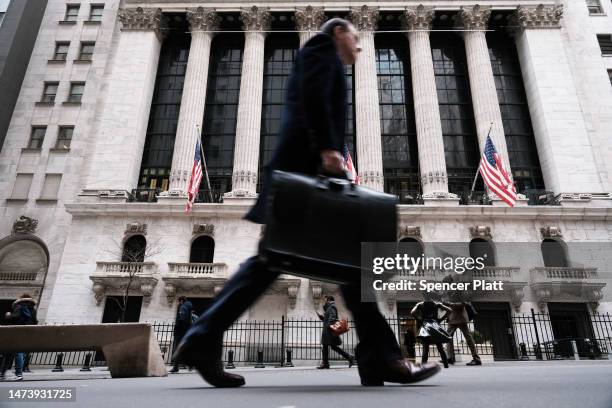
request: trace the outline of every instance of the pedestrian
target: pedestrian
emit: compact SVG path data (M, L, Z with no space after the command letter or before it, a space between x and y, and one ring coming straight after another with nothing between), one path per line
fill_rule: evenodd
M247 214L245 219L265 225L265 214L273 170L279 170L315 176L322 171L329 175L345 175L343 154L347 105L347 89L344 65L353 65L361 49L357 32L351 22L335 17L322 25L321 32L313 37L298 51L292 71L286 85L286 94L279 140L271 160L262 172L263 182L257 201ZM270 270L257 255L247 259L229 279L221 291L184 337L175 354L178 359L196 368L207 382L217 387L236 387L244 385L244 377L224 371L221 360L223 332L262 295L278 276L279 272ZM415 365L404 361L394 334L375 303L362 303L360 284L341 285L341 291L348 309L352 312L360 342L355 351L362 385L381 386L385 381L403 383L415 382L430 377L440 371L439 364Z
M444 330L440 324L447 316L451 312L450 308L438 302L435 302L428 297L425 301L419 303L412 309L411 314L420 321L420 328L418 332L417 339L422 343L422 351L421 362L427 362L429 354L429 345L435 344L439 353L443 364L445 368L449 367L447 357L442 344L452 342L452 337ZM442 318L438 318L439 309L447 312Z
M472 360L465 365L476 366L482 365L480 357L477 352L475 343L472 335L469 330L468 323L470 319L468 315L468 308L474 310L472 305L462 301L458 301L456 302L445 302L444 305L450 307L451 311L448 317L448 332L451 337L451 339L458 328L461 331L472 354ZM447 346L448 352L448 356L450 364L455 364L455 352L452 340ZM461 296L456 296L455 300L461 300Z
M174 335L173 352L175 351L177 346L180 342L192 324L194 313L192 303L184 296L180 296L178 299L178 306L174 329ZM175 357L173 360L173 367L170 371L170 373L179 373L179 361Z
M335 304L335 300L333 296L327 296L323 307L324 311L324 315L316 313L323 322L323 328L321 337L322 353L322 363L316 368L321 369L329 369L329 348L335 351L348 361L350 369L354 363L354 357L340 348L342 341L340 337L333 334L330 328L331 325L338 321L338 315L337 308Z
M24 292L12 305L12 311L5 314L5 319L8 325L35 325L38 323L37 319L36 306L37 302L28 294ZM5 353L2 360L2 365L0 369L0 380L15 381L23 380L24 352L18 352L16 353ZM14 359L15 365L15 376L7 378L5 376L6 372L12 364Z

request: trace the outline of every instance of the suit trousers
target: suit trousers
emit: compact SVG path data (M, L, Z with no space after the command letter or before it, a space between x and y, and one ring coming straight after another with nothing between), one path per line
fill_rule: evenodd
M448 324L447 332L452 338L456 330L459 329L462 333L472 354L472 358L476 361L480 361L480 358L477 352L474 340L469 330L467 323L455 325L453 324ZM454 350L453 341L448 343L448 358L453 361L455 361L455 355Z
M249 258L241 265L236 273L230 277L223 288L207 309L191 327L185 336L183 341L196 343L200 340L209 339L221 340L223 334L239 316L247 310L266 290L281 273L269 270L266 266L256 255ZM341 291L347 307L353 316L357 333L360 343L356 349L356 358L360 365L374 367L382 361L392 361L402 358L399 346L392 330L374 302L361 302L361 289L359 284L341 286Z
M350 354L341 349L339 346L333 345L322 345L322 365L329 365L329 349L331 346L331 349L335 351L342 356L345 360L350 360Z

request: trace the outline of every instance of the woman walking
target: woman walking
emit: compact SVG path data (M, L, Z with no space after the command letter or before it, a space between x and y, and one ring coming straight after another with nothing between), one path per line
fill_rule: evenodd
M329 349L330 347L349 362L349 369L354 363L354 357L349 354L340 348L339 346L342 342L339 336L335 336L330 329L330 325L334 324L338 319L338 313L333 296L327 296L325 304L323 305L324 315L317 314L319 318L323 321L323 329L321 338L322 352L322 363L316 368L321 369L329 369Z
M435 344L437 348L445 368L448 368L448 360L442 344L452 341L452 339L447 332L443 329L439 323L445 319L451 311L450 308L442 304L426 298L426 300L417 304L411 311L411 315L421 322L421 326L418 332L417 338L421 343L423 347L421 362L424 363L428 361L429 348L430 344ZM438 311L443 309L446 313L442 318L438 319Z

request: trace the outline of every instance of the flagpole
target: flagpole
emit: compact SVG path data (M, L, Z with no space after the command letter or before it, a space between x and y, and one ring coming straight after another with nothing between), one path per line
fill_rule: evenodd
M480 171L480 161L475 175L472 184L471 190L468 197L468 201L471 200L472 194L473 194L478 175L479 175ZM492 129L493 123L491 121L490 126L487 135L487 139L490 135L490 133ZM487 193L488 195L488 190L485 182L485 189L487 189ZM485 144L486 142L486 137L485 139ZM482 161L482 156L481 159Z
M208 188L209 197L211 204L213 201L211 187L208 174L207 169L202 142L198 145L200 146L200 150L203 168L204 175L206 176L207 190ZM197 131L196 138L196 142L197 144L198 140L201 136L200 129L198 124L196 124L196 133Z

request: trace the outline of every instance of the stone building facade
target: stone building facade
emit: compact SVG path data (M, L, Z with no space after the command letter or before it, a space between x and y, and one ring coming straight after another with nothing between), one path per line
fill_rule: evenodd
M479 3L461 0L418 2L262 2L255 6L237 1L205 2L191 0L49 0L0 157L0 296L6 302L26 290L40 298L40 318L47 322L89 323L115 319L109 301L131 286L133 321L173 321L178 295L191 297L201 311L243 260L254 253L262 228L241 219L257 195L260 170L272 150L284 84L295 52L328 17L339 16L352 20L358 30L363 50L356 65L346 70L350 91L349 145L363 185L400 196L398 238L421 242L502 242L530 242L537 253L543 240L563 248L572 243L608 243L612 241L612 93L608 73L612 68L606 36L612 34L612 4L602 1L600 13L582 1L493 0ZM512 289L488 298L474 298L484 309L509 315L533 310L587 313L612 311L608 271L572 263L571 255L563 265L546 264L542 256L532 262L519 254L513 259L498 259L486 276L502 280ZM325 294L339 294L335 286L284 275L241 319L279 319L283 316L313 317ZM488 133L515 180L520 194L516 207L510 209L499 198L467 194ZM209 165L210 191L203 188L190 214L184 214L185 196L198 133ZM387 315L404 314L419 294L381 297L380 306ZM143 250L132 260L125 248Z

